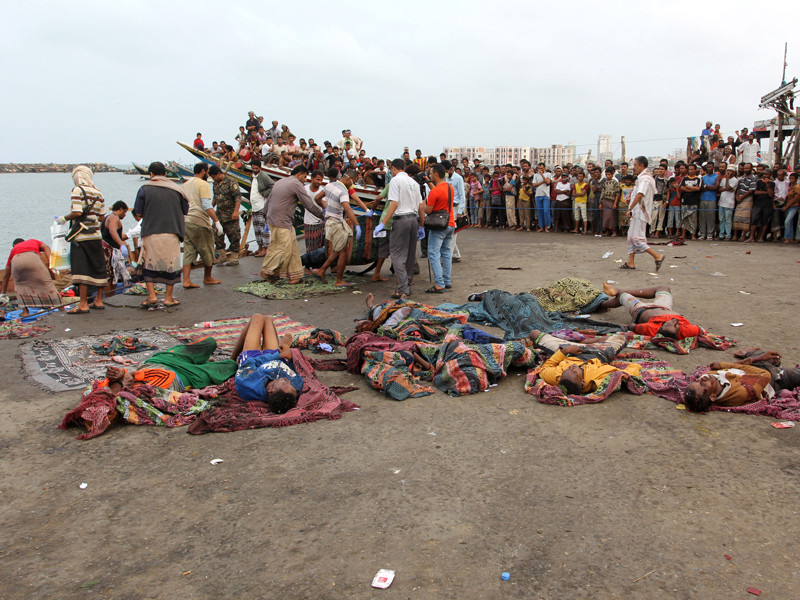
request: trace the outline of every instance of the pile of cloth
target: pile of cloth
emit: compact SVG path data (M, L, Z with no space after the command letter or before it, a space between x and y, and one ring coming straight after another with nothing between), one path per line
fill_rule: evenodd
M135 336L126 336L116 335L110 341L92 346L92 353L97 355L116 356L151 350L156 349L156 347L141 340Z
M578 311L584 314L594 312L601 303L609 299L607 295L597 288L587 279L568 277L556 281L547 286L530 289L530 294L535 296L544 310L550 312L556 311L561 312L569 312Z
M534 328L549 333L559 329L568 329L572 330L591 329L600 334L613 333L623 330L621 325L585 318L577 318L561 311L548 311L544 309L535 295L527 293L512 294L503 290L493 289L485 292L479 302L471 302L460 305L444 304L437 307L439 310L456 313L468 313L470 322L493 325L505 331L505 340L525 338Z
M718 350L725 350L736 345L736 340L729 337L713 334L700 327L700 334L697 336L684 338L683 340L676 340L672 338L661 336L647 337L649 336L637 335L633 336L633 340L628 344L628 348L635 350L654 349L663 349L675 354L684 355L701 346L709 349Z

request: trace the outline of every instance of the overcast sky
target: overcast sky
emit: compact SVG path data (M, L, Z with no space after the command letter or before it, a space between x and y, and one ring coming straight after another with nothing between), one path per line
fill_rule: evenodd
M337 140L343 127L363 138L369 155L398 156L405 144L431 155L450 145L509 145L544 146L575 141L580 153L596 146L598 134L612 134L616 148L622 134L628 139L627 154L662 155L685 143L685 136L698 134L707 119L721 124L726 133L775 114L758 108L760 97L780 85L784 42L789 42L787 79L800 74L800 38L796 36L800 2L783 0L771 3L682 1L660 2L450 2L186 1L42 1L6 6L0 48L4 56L0 162L143 162L178 159L191 164L191 156L175 145L175 140L190 142L199 130L207 142L232 139L250 111L287 124L300 137Z

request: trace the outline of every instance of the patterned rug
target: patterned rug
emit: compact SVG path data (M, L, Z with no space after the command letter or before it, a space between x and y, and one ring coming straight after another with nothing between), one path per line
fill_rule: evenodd
M301 284L289 284L286 280L282 280L275 284L261 280L251 281L234 287L234 291L248 293L262 298L275 300L308 298L317 296L335 294L351 291L356 287L338 287L334 285L334 276L329 276L326 284L316 277L305 275ZM356 283L356 279L345 275L345 280L351 283Z
M108 356L98 356L92 352L94 345L110 341L115 335L137 337L140 341L155 347L155 349L128 354L125 358L138 365L159 350L164 350L179 343L178 339L164 332L156 330L131 330L117 332L104 336L88 336L50 340L41 340L24 344L21 348L23 367L28 378L34 381L46 390L54 392L83 389L89 386L94 379L105 376L106 367L118 364Z
M191 342L210 335L216 339L218 347L214 357L220 356L228 358L244 326L250 320L247 318L238 318L214 321L214 325L209 328L170 326L159 328L159 331L170 335L182 342ZM276 313L271 315L279 337L288 333L293 336L292 347L303 348L312 348L319 331L330 331L332 339L325 339L320 341L325 341L333 346L343 345L343 340L340 333L330 330L321 330L294 320L282 313Z
M5 321L0 323L0 340L13 339L18 339L38 336L52 329L52 326L38 326L32 325L18 321Z

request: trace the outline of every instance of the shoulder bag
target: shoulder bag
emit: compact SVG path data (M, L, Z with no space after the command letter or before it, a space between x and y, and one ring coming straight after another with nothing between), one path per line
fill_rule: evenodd
M441 210L433 212L427 215L425 219L425 227L431 230L444 230L448 228L453 205L453 191L452 186L448 184L449 210Z

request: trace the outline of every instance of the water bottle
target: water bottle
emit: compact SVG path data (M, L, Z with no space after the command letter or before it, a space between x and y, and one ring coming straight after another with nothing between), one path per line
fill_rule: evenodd
M211 328L215 326L217 324L213 321L204 321L206 322L196 323L194 325L195 328Z
M602 255L603 260L604 259L608 258L613 255L613 253L612 251L608 251Z

